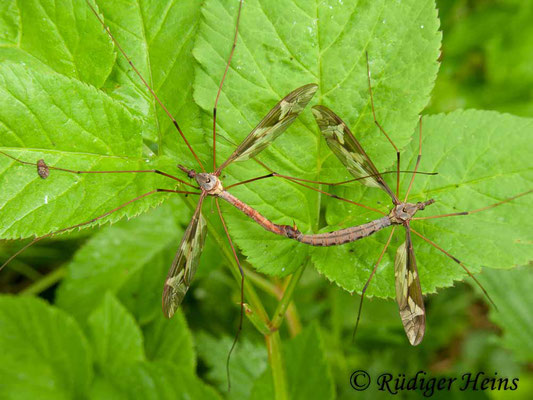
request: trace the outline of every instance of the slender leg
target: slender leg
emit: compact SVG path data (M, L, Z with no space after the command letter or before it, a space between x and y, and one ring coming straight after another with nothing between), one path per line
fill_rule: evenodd
M199 194L201 193L183 191L164 189L155 189L134 198L105 213L90 220L71 226L55 231L49 233L39 237L34 238L31 242L27 244L10 257L9 259L0 266L0 271L14 259L28 248L34 244L46 238L84 226L92 223L105 217L110 215L119 210L136 201L156 193L163 192L181 193L188 194Z
M225 187L226 190L236 186L264 179L271 177L279 177L290 181L294 181L305 182L314 184L334 186L338 186L346 184L365 179L371 177L392 173L396 173L398 171L385 171L378 174L367 175L359 178L354 178L349 180L338 182L330 182L316 181L295 177L279 174L275 172L265 175L243 181L230 185ZM417 174L428 175L436 175L439 173L433 172L416 172ZM400 171L400 173L414 173L414 171Z
M179 182L187 186L197 189L197 187L181 179L169 174L159 170L154 169L150 170L130 170L108 171L92 171L74 170L51 166L46 166L50 170L54 170L76 174L100 174L123 173L155 173L169 178ZM22 164L26 165L30 165L39 167L39 163L28 162L19 159L0 150L0 153Z
M104 22L91 3L87 0L85 1L89 7L111 39L120 52L124 57L132 68L136 75L137 75L156 101L172 121L173 125L175 126L183 140L198 163L201 169L205 172L205 169L203 165L182 131L177 121L176 120L162 102L151 87L147 82L118 42L107 25Z
M488 206L470 211L468 211L446 214L439 215L424 217L420 217L412 218L412 220L422 220L433 219L452 216L470 215L473 214L490 209L509 202L518 198L529 194L533 192L533 190L530 190L514 196L493 204Z
M399 182L400 160L400 153L397 147L389 136L384 129L377 120L374 106L373 97L373 93L371 83L371 78L370 69L369 65L368 52L365 53L366 56L367 74L369 90L371 103L371 106L374 122L376 125L385 136L390 143L393 147L396 152L397 164L397 174L396 197L399 198Z
M358 327L362 310L363 301L365 296L366 291L385 253L390 243L394 233L396 226L395 225L392 229L387 241L370 275L363 288L361 293L361 297L358 310L356 323L353 332L352 337L352 341L354 340Z
M231 347L227 357L226 364L227 375L228 385L228 391L230 390L231 386L229 364L231 355L237 343L240 333L242 329L244 313L244 277L245 279L244 271L241 265L231 238L229 234L225 220L222 214L220 206L217 198L215 198L215 201L219 216L229 243L237 265L239 269L241 276L241 293L240 312L239 325Z
M216 158L216 123L217 107L222 88L224 82L231 63L236 46L238 37L239 24L242 10L243 0L240 0L238 11L233 42L229 57L220 83L218 89L213 109L213 171L217 171Z
M486 297L494 307L497 311L497 307L496 305L485 289L482 285L468 269L462 262L442 248L432 241L419 233L415 231L411 227L411 232L412 232L424 240L443 253L461 266L480 288L483 292Z
M412 187L420 162L422 154L422 119L423 118L419 117L419 151L417 156L417 160L415 166L414 173L411 178L410 183L405 196L404 202L407 202L408 197Z

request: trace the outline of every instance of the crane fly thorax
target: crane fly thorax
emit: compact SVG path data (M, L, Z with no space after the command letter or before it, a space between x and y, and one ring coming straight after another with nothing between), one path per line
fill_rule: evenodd
M411 220L416 213L420 210L423 210L427 206L435 202L431 199L425 202L411 203L402 203L398 204L393 208L389 214L390 219L392 224L402 224Z
M221 193L224 189L222 184L220 180L216 175L208 173L197 173L194 178L195 178L198 184L202 190L206 192L210 195L214 195L215 196Z

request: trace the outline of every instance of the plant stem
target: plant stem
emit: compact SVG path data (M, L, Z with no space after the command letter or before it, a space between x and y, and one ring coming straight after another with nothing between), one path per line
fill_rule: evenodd
M267 293L279 300L281 296L281 292L276 285L266 278L255 272L249 268L244 268L246 276L250 281L254 282L257 287Z
M19 293L22 295L36 295L40 293L49 288L55 284L65 276L67 272L67 267L61 267L56 269L42 278L26 288Z
M283 360L283 356L280 336L278 330L266 336L265 337L268 352L269 362L271 367L276 400L285 400L289 399L285 369L285 366Z
M284 291L283 296L278 304L271 323L271 330L278 330L282 323L288 308L291 303L293 294L296 287L306 267L307 263L306 263L296 271L290 278L288 282Z

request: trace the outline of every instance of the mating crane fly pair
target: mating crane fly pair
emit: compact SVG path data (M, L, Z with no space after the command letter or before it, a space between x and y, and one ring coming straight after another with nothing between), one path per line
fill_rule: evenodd
M324 106L313 106L312 111L319 128L329 147L356 180L369 187L381 188L392 199L393 207L389 213L330 194L305 183L320 183L279 174L272 171L262 163L271 173L267 175L235 184L233 186L272 176L276 176L324 194L381 213L383 217L365 224L320 234L304 234L295 226L275 224L227 191L220 180L221 171L234 161L243 161L253 158L286 130L310 102L318 87L314 84L305 85L291 92L276 105L223 163L217 167L216 158L216 110L223 84L229 68L237 40L242 0L239 4L233 44L217 93L213 110L213 173L208 173L173 117L124 51L91 3L86 2L96 16L119 51L126 59L147 89L171 120L200 167L201 172L179 165L180 169L196 182L197 186L160 170L102 171L78 171L47 165L44 159L36 163L19 159L5 152L0 153L22 164L37 166L39 176L44 179L48 178L51 170L80 174L105 173L155 173L174 180L181 184L201 191L158 189L142 194L106 213L84 222L37 237L5 262L2 268L25 249L38 241L51 236L90 224L152 194L164 192L200 196L191 220L186 230L165 282L163 292L163 309L165 316L171 317L179 306L190 286L198 265L207 232L207 225L202 213L202 203L208 195L214 197L219 216L237 265L241 273L241 310L240 327L242 323L244 275L218 201L220 197L240 210L270 232L311 246L335 246L361 239L392 225L390 235L363 289L357 319L358 324L365 292L392 239L396 226L401 225L405 227L405 242L398 247L395 262L396 297L403 325L410 343L415 346L421 342L425 331L425 311L411 235L413 233L432 245L463 267L472 278L479 284L461 262L436 244L411 228L410 221L476 213L499 205L530 193L529 191L483 208L471 211L417 218L415 214L433 203L433 199L416 203L408 203L408 197L418 170L421 157L421 143L414 171L400 171L400 154L393 142L378 122L375 114L367 56L368 84L374 122L397 152L396 193L391 190L360 144L343 121L332 111ZM399 172L411 172L412 176L403 202L399 196ZM423 131L420 122L420 137Z

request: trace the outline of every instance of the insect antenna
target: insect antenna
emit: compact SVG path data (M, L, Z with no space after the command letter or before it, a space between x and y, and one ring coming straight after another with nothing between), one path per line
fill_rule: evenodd
M217 170L216 159L216 127L217 107L223 84L230 66L237 43L239 26L242 8L243 0L240 0L238 9L233 42L229 57L227 62L225 68L221 81L219 85L213 108L213 170L216 171Z
M461 266L467 273L475 282L482 291L486 297L496 310L498 310L497 306L481 283L478 280L461 261L439 246L434 242L419 233L415 231L411 228L411 232L412 232L424 240L443 253Z
M163 103L133 63L118 41L116 39L109 28L105 23L89 0L85 1L102 26L114 44L130 65L137 76L139 77L143 84L151 94L156 101L171 120L193 156L196 160L203 172L206 170L182 131L177 121Z
M230 373L230 359L233 351L237 343L240 333L242 329L244 314L244 280L245 278L244 271L241 265L238 257L233 243L228 230L217 198L215 198L215 204L216 204L219 216L234 257L238 267L241 275L240 312L239 323L238 328L231 347L228 353L226 364L226 368L228 384L228 392L231 388Z
M396 228L395 225L392 229L388 239L372 271L361 292L361 296L358 309L356 323L352 335L352 341L354 341L360 320L362 309L363 302L365 295L367 289L385 253L390 243Z
M0 271L6 266L14 259L34 244L46 238L84 226L88 225L110 215L134 202L156 193L165 192L173 193L192 194L201 194L197 192L184 191L165 189L155 189L134 198L105 213L91 219L87 221L54 231L38 237L35 237L31 242L27 244L15 253L6 261L0 266Z
M376 116L373 98L373 93L371 83L371 75L370 71L369 62L368 52L365 52L366 60L367 71L367 75L369 90L370 97L371 107L374 123L385 136L390 143L393 147L396 152L397 164L396 194L396 201L398 201L399 193L399 184L400 162L400 154L399 150L390 137L378 121Z
M454 216L471 215L483 211L490 209L509 202L516 199L529 194L533 192L533 189L528 191L524 192L514 196L488 206L473 210L439 215L423 217L416 217L411 220L424 220L440 218Z
M271 177L279 177L290 181L294 181L305 182L315 184L333 186L338 186L366 179L372 177L383 175L386 174L395 173L398 171L385 171L378 174L367 175L359 178L354 178L349 180L338 182L329 182L317 181L295 177L285 175L274 172L266 175L261 176L236 183L225 187L227 189L244 184L259 180L265 179ZM426 175L430 175L432 176L439 174L435 172L416 172L417 174ZM403 170L405 171L400 171L400 173L416 173L413 171Z

